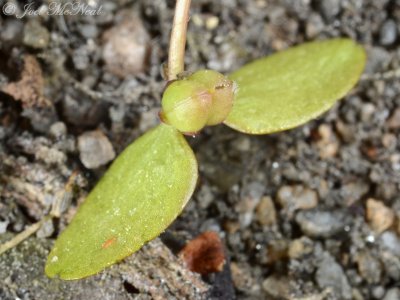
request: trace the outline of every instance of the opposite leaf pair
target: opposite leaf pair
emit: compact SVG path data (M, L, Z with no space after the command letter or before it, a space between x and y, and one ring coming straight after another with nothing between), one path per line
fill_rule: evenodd
M45 273L50 277L58 276L63 279L77 279L91 275L135 252L146 242L156 237L167 228L181 212L193 193L198 175L196 158L181 132L199 131L204 125L213 125L221 121L236 130L251 134L263 134L281 131L298 126L318 116L327 110L350 90L358 80L364 68L366 57L363 48L348 39L334 39L327 41L308 43L250 63L228 76L230 80L215 75L214 71L201 71L200 76L192 78L195 87L206 88L209 96L200 91L198 95L203 96L210 107L198 106L207 116L192 120L171 114L176 103L187 100L188 95L178 89L172 90L163 104L165 121L175 126L162 124L142 136L124 150L89 195L68 227L59 237L48 258ZM222 113L216 114L210 99L215 95L219 86L226 88L224 97L229 97L229 90L233 87L232 80L237 86L232 105L227 102L222 104ZM204 72L212 72L222 85L208 85L208 81L215 82L206 76ZM192 101L199 101L195 96ZM214 103L215 107L222 103Z

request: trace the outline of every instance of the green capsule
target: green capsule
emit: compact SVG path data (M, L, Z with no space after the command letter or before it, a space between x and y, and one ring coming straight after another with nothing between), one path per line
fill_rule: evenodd
M162 111L160 114L161 118L164 122L173 126L181 132L192 134L198 132L207 125L215 125L223 122L226 118L231 110L234 93L234 83L218 72L210 70L202 70L196 72L188 77L174 82L168 86L163 96L162 103Z
M234 83L222 74L218 72L211 70L200 70L189 76L189 80L203 84L207 88L209 92L212 96L212 105L210 111L209 117L206 124L211 126L219 124L223 122L231 111L233 102L234 92Z
M204 85L198 83L187 79L178 80L169 85L165 91L162 100L162 111L160 114L162 121L174 127L184 133L193 134L200 131L207 123L212 103L212 96Z

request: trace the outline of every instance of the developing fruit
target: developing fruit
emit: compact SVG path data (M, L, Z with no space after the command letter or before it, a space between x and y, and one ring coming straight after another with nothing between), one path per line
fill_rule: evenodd
M180 131L187 134L194 134L198 132L207 125L216 125L223 122L231 111L235 87L233 82L223 75L215 71L209 70L201 70L183 79L172 82L167 88L164 93L162 101L162 110L160 114L162 121L174 127Z

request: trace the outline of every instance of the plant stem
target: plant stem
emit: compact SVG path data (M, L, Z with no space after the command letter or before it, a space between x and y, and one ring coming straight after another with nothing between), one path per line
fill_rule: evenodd
M191 0L177 0L176 2L174 19L173 24L170 41L169 53L168 64L168 81L176 79L178 74L182 73L184 70L184 59L186 40L187 26L189 19L189 12Z

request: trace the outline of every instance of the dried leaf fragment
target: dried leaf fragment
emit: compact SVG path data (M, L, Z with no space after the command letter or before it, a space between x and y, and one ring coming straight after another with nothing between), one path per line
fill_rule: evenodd
M2 91L12 96L16 100L21 101L24 107L47 107L52 104L43 96L43 91L44 81L41 68L38 62L34 56L29 55L25 55L23 61L24 59L24 67L21 73L21 78L19 81L10 83L3 87Z
M206 231L198 236L192 240L181 250L180 255L186 263L188 267L191 271L205 275L211 273L218 272L222 271L225 261L225 257L223 245L217 233L212 231Z

